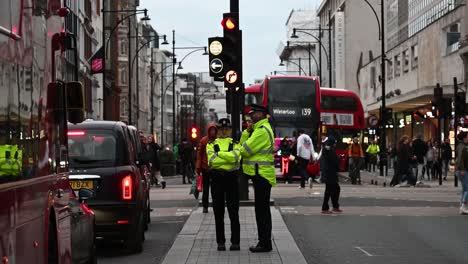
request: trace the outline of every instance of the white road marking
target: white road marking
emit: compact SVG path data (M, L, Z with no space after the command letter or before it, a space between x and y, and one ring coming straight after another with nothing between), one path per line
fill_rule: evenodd
M374 255L371 254L365 250L360 247L354 247L359 250L369 257L373 257Z
M189 215L192 213L190 212L176 212L176 216L180 216Z
M164 221L162 222L158 222L161 224L167 224L180 223L184 223L184 221Z

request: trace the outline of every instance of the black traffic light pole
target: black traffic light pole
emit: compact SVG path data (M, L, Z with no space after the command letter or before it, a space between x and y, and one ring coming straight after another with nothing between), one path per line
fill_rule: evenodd
M243 97L244 86L243 82L242 57L242 35L240 32L240 40L241 46L238 54L239 58L238 79L237 83L239 84L238 87L231 87L227 89L232 89L232 100L231 109L232 119L231 117L232 125L232 136L235 140L239 140L240 124L240 102L244 100ZM239 188L239 196L240 200L249 200L248 184L248 180L247 176L242 173L240 177ZM239 0L230 0L230 12L239 14ZM240 28L239 25L240 16L238 16L238 28Z

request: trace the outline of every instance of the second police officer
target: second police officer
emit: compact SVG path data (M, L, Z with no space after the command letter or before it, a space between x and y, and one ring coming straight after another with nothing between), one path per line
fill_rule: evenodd
M274 154L275 150L274 135L271 126L267 117L268 113L268 108L258 105L252 105L249 114L252 120L252 124L247 129L243 131L240 141L240 152L243 158L243 173L252 178L254 188L255 210L258 234L258 244L249 248L251 252L267 252L272 251L272 243L271 239L272 225L270 206L271 187L276 186L276 180L274 162Z
M231 127L230 120L226 118L219 119L217 138L209 142L206 147L208 166L210 171L211 181L211 193L213 204L213 210L215 218L216 237L218 251L226 251L225 242L224 218L225 206L225 200L227 207L231 225L231 243L230 250L240 250L239 198L239 180L240 156L239 145L235 143L231 136L232 131Z

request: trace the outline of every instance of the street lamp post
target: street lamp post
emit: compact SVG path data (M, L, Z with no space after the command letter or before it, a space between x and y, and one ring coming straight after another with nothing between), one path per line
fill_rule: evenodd
M176 57L175 50L178 49L188 49L192 50L192 51L185 55L183 59L179 61L179 66L176 70L182 69L181 63L190 55L195 52L200 50L204 50L203 56L204 55L208 55L207 51L207 47L175 47L175 30L173 30L173 39L172 43L173 57L173 66L172 79L173 101L173 144L175 144L176 140L176 132L175 128L176 122L176 107L175 103L176 99L175 86L176 73L175 66L176 62Z
M381 77L380 79L382 87L382 97L381 95L382 104L380 113L381 125L381 145L380 147L381 151L380 158L381 156L380 173L381 176L386 174L387 160L387 155L386 132L386 118L385 114L386 106L386 70L385 63L386 65L385 42L385 38L384 15L385 17L384 8L384 0L380 0L381 8L381 14L380 21L375 8L367 1L369 0L364 0L373 12L377 21L379 29L379 39L381 42Z
M103 78L104 88L106 84L106 71L105 66L106 68L107 51L107 47L112 35L120 24L129 18L138 14L144 14L143 21L147 21L151 19L147 16L147 9L137 10L139 9L129 10L105 10L104 8L100 10L103 14L103 50L104 54L103 73ZM105 35L106 31L105 22L106 21L105 16L106 13L132 13L117 21L116 25L112 28L109 34L108 38L107 39ZM104 109L104 116L107 116L106 110L107 108L105 104ZM130 50L130 44L129 46L129 52ZM104 100L104 103L106 103L106 100ZM130 85L129 88L130 90Z
M303 73L305 73L303 74L307 76L307 74L303 68L301 66L301 58L296 58L298 59L291 59L285 60L281 60L279 66L285 66L283 62L284 61L286 61L295 65L298 66L298 70L299 76L301 76L301 72ZM298 63L294 62L293 60L297 60L300 62Z
M172 133L173 139L173 146L175 145L176 141L176 130L175 132L176 124L176 100L175 81L175 66L176 62L175 45L175 30L173 30L172 33L173 33L172 46L172 56L173 54L172 63L172 80L173 104L173 129Z
M311 49L311 44L315 44L319 42L293 42L292 44L300 44L292 46L291 43L290 41L287 41L287 48L294 47L296 47L307 48L308 52L309 60L309 76L312 76L311 65L311 60L313 59L315 63L316 68L319 73L319 79L320 77L320 70L319 68L321 67L319 63L317 61L316 57L312 54ZM307 46L299 45L301 44L307 44Z
M320 23L318 28L293 28L293 33L290 38L298 38L297 34L296 33L298 32L306 34L312 37L318 41L319 45L324 51L327 57L329 74L329 85L331 88L332 84L332 73L331 68L332 70L331 51L331 29L330 27L326 28L322 28ZM321 36L323 31L328 31L329 39L329 48L328 55L326 49L322 42L322 36ZM319 53L319 66L320 68L319 73L319 77L321 81L322 73L322 67L321 50ZM318 38L312 34L306 31L317 31L319 32L319 36Z

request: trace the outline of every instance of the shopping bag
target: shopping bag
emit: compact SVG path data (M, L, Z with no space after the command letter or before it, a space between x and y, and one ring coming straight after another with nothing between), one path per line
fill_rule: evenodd
M310 175L316 176L319 175L320 171L319 165L319 161L309 161L308 165L307 165L306 169Z
M196 200L197 198L198 200L199 193L197 189L197 183L198 177L196 180L192 181L191 189L190 190L190 194L193 194Z
M196 180L197 184L197 190L198 192L202 192L203 190L203 180L202 175L198 175Z

